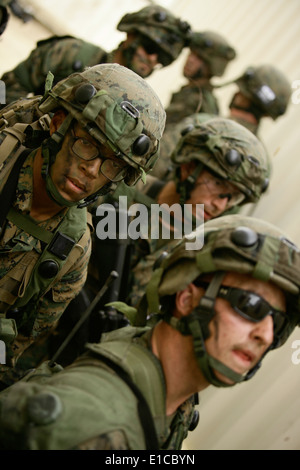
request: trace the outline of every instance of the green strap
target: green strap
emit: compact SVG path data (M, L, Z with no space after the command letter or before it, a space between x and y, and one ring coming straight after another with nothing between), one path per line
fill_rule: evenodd
M40 227L28 216L24 215L11 207L7 215L7 219L15 225L31 235L45 243L49 244L53 236L53 233Z

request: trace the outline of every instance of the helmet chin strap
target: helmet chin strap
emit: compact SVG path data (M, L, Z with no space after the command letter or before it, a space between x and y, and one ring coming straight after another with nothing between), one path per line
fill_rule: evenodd
M216 272L204 295L200 300L199 305L188 315L178 319L172 316L167 316L166 320L173 327L179 331L184 335L193 335L194 349L198 364L207 381L217 387L230 387L236 384L250 379L255 373L260 366L260 363L245 375L239 374L220 361L208 354L205 347L205 341L210 335L208 325L215 314L214 308L215 300L225 274L225 272ZM231 383L224 382L215 375L215 370L230 380Z
M198 363L206 379L212 384L218 387L229 387L250 379L256 372L261 365L261 361L244 375L237 373L220 361L213 357L207 354L204 342L210 335L208 324L215 314L214 307L216 297L226 272L216 272L204 295L200 300L199 306L195 308L197 319L192 323L198 323L198 326L194 324L190 326L190 333L192 333L194 340L195 350ZM231 383L227 383L223 381L216 376L214 371L217 371L230 380ZM201 348L198 347L201 342Z
M192 191L195 187L195 184L204 166L201 162L197 162L197 165L195 169L185 180L181 181L181 170L180 165L176 170L175 177L176 191L180 196L180 205L184 205L189 198Z

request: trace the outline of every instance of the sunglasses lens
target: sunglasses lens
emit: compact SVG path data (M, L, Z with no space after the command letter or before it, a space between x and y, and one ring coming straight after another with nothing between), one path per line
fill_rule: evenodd
M262 298L256 294L249 292L242 291L239 289L232 289L232 291L235 291L238 295L234 295L235 299L230 299L231 295L229 295L227 299L235 310L245 318L255 322L258 322L264 319L267 315L271 315L273 320L274 335L280 334L287 323L287 318L284 312L277 310L272 307ZM239 293L236 291L240 291L240 295Z
M164 66L165 66L169 65L172 61L172 60L171 56L162 50L155 42L150 40L146 38L142 40L141 44L144 49L148 55L155 54L157 54L157 58L158 62Z

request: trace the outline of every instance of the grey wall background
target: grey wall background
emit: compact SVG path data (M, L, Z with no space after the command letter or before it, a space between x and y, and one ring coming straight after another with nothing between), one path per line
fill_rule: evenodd
M299 156L300 94L296 92L300 87L297 83L300 78L300 1L296 0L165 0L157 3L168 8L175 14L190 22L194 30L214 30L225 36L237 50L238 56L229 66L224 77L214 83L222 83L238 76L250 65L273 64L282 70L289 79L294 92L287 114L275 121L266 120L261 129L260 136L273 158L273 173L270 187L267 193L256 207L251 209L252 215L266 220L284 229L288 236L300 246L300 160ZM205 449L231 450L258 449L300 449L300 362L300 329L298 329L283 348L267 356L260 371L249 383L225 390L210 388L201 393L200 412L200 423L197 429L188 435L183 448L196 450ZM124 14L149 5L151 1L129 0L20 0L21 3L31 8L36 20L24 24L13 16L0 42L0 74L10 69L27 56L37 41L53 34L72 34L93 42L110 51L125 37L114 28ZM168 104L172 92L176 91L185 81L181 74L187 51L183 51L177 61L167 68L158 71L148 79L160 97L164 105ZM217 90L222 115L226 116L228 104L235 89L234 85ZM250 212L249 206L244 212Z

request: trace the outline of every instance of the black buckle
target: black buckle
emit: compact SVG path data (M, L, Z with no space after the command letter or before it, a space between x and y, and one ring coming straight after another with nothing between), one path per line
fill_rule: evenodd
M51 252L52 253L59 258L63 260L65 260L74 246L76 242L71 238L58 231L53 238L50 243L47 249L47 251Z

